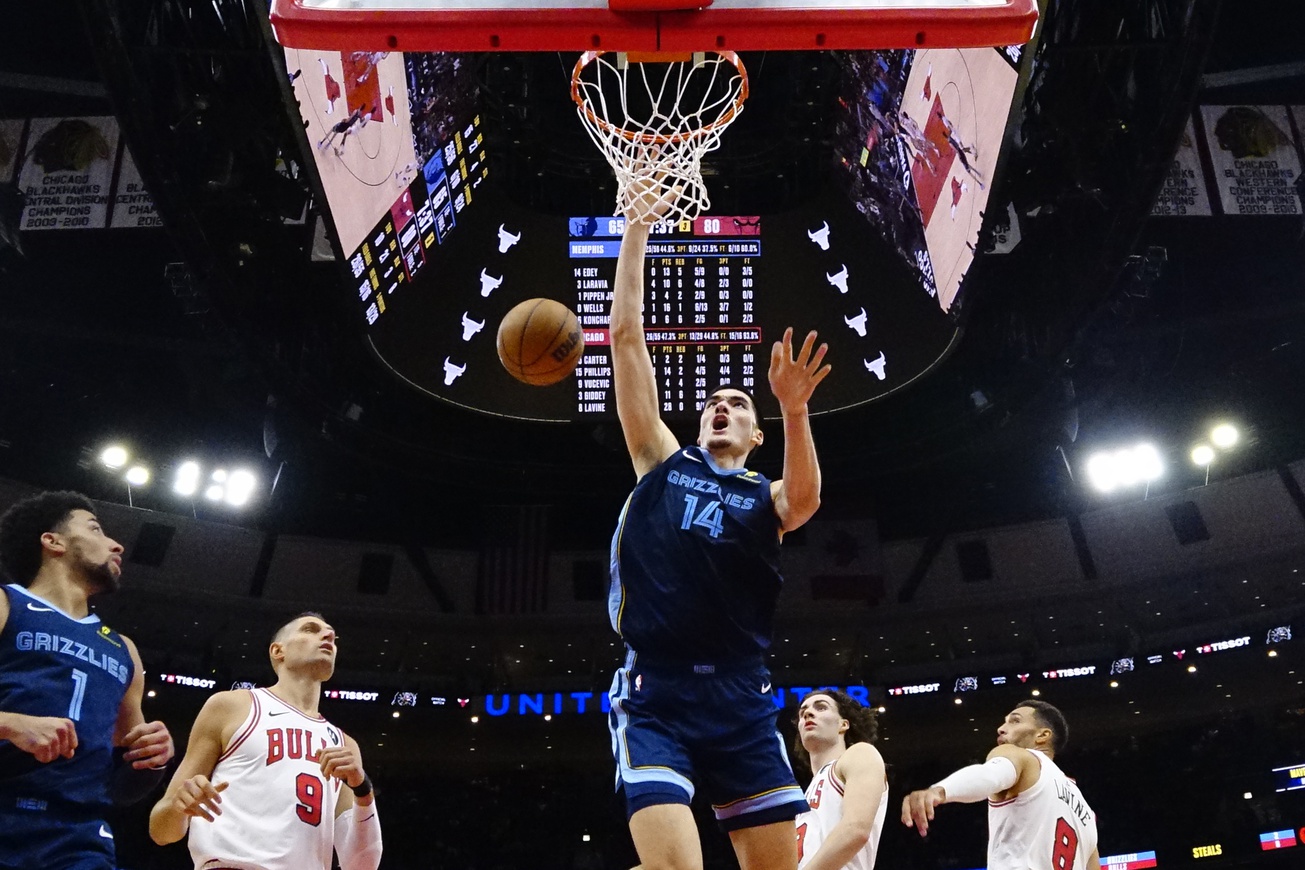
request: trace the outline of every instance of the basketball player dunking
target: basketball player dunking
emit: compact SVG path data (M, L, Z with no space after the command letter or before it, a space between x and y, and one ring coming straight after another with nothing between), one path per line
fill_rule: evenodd
M723 386L710 395L701 413L698 443L683 448L660 417L656 379L642 327L643 265L651 224L668 206L649 195L628 215L619 255L610 324L617 411L638 481L622 512L612 546L609 614L628 651L610 690L613 747L633 840L644 870L703 867L701 848L689 806L697 783L706 791L720 826L728 832L743 870L796 870L795 817L807 807L785 755L763 657L770 643L773 616L781 584L778 568L780 535L805 523L819 506L820 474L808 420L807 401L830 367L821 365L827 348L811 332L794 359L791 328L773 348L768 380L783 415L785 446L782 480L773 482L743 466L749 453L763 441L756 406L746 391Z
M796 819L800 870L873 870L886 815L888 788L884 760L872 743L876 734L874 713L846 694L836 690L821 690L808 694L800 703L797 718L798 728L795 754L807 756L814 776L805 793L810 809Z
M998 730L997 746L989 752L986 763L961 768L930 788L909 793L903 801L902 822L925 836L937 805L956 802L971 803L987 799L989 808L988 869L993 870L1099 870L1097 819L1075 783L1052 761L1055 754L1063 750L1068 738L1068 726L1059 709L1043 701L1026 700L1009 713Z
M117 867L113 835L103 818L111 802L124 805L144 798L161 780L175 749L163 722L145 722L141 707L144 686L143 670L135 645L89 612L88 596L118 589L123 547L104 533L87 497L71 492L48 492L16 503L0 519L0 565L14 582L0 593L0 869L75 868L79 870L110 870Z
M271 688L220 692L208 700L194 723L183 761L150 817L150 836L161 845L176 842L189 833L189 848L197 870L331 870L333 848L343 870L376 870L382 853L381 833L370 782L363 768L357 743L317 713L322 683L333 675L336 656L336 632L318 613L305 613L285 624L275 633L268 652L278 681Z

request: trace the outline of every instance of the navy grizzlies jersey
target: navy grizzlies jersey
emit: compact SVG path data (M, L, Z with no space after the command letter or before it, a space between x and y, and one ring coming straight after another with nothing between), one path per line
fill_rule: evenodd
M78 744L73 757L42 764L7 741L0 740L0 795L10 810L15 799L27 809L74 807L86 809L108 805L108 780L112 765L113 734L121 702L133 675L133 662L122 638L92 614L77 620L16 584L3 587L9 601L10 614L0 637L0 710L34 716L63 717L74 721Z
M691 446L680 449L639 481L626 503L612 544L609 612L613 626L631 648L649 656L695 663L727 662L755 658L769 648L774 612L782 581L778 568L780 527L771 496L769 479L753 471L719 469L701 447Z

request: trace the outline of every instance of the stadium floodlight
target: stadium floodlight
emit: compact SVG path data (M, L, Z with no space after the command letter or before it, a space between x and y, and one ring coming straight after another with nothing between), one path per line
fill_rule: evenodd
M226 483L228 476L227 470L220 468L214 470L211 476L211 480L215 483L220 484Z
M1216 426L1211 430L1210 437L1214 445L1220 449L1226 450L1235 446L1239 439L1239 433L1234 425L1227 423L1223 423Z
M132 467L126 472L125 477L126 482L132 486L143 486L149 482L150 478L150 471L144 466L137 465Z
M122 445L110 445L102 451L99 458L102 464L111 470L116 470L123 467L127 462L129 457L128 452Z
M232 506L242 506L246 504L252 495L257 482L255 477L250 471L243 469L237 469L228 475L225 491L225 501Z
M224 492L223 488L219 485L211 485L204 491L205 498L211 501L219 501L223 498Z
M1104 493L1108 493L1118 488L1134 486L1140 483L1148 485L1164 475L1164 464L1159 452L1153 444L1143 442L1133 447L1095 453L1087 461L1086 470L1089 481L1095 488Z
M1118 485L1113 458L1110 453L1100 452L1090 457L1086 465L1087 477L1094 488L1103 493L1108 493L1114 490Z
M1200 444L1191 451L1191 459L1194 464L1198 466L1207 468L1214 461L1215 455L1215 451L1210 445L1204 444Z
M187 497L192 497L198 492L201 474L200 465L194 461L185 461L177 468L174 480L173 489L176 494Z

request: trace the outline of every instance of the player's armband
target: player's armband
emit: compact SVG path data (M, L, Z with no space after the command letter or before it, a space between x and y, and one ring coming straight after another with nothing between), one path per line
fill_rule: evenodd
M349 810L339 815L335 821L335 849L342 870L377 870L382 853L382 841L376 803L365 806L356 804Z
M1002 756L997 756L982 764L970 765L955 772L934 785L944 789L947 802L959 802L970 803L985 800L991 795L1011 788L1018 781L1018 773L1013 762Z

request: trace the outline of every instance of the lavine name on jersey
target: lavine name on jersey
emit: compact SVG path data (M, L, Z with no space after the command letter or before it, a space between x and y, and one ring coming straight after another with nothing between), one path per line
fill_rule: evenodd
M1085 827L1092 823L1092 814L1090 810L1078 794L1070 788L1068 782L1055 781L1057 796L1061 800Z
M98 653L87 645L59 635L45 632L21 631L15 635L15 648L20 651L50 652L74 658L106 671L124 685L128 682L130 671L127 662L119 662L116 658Z

